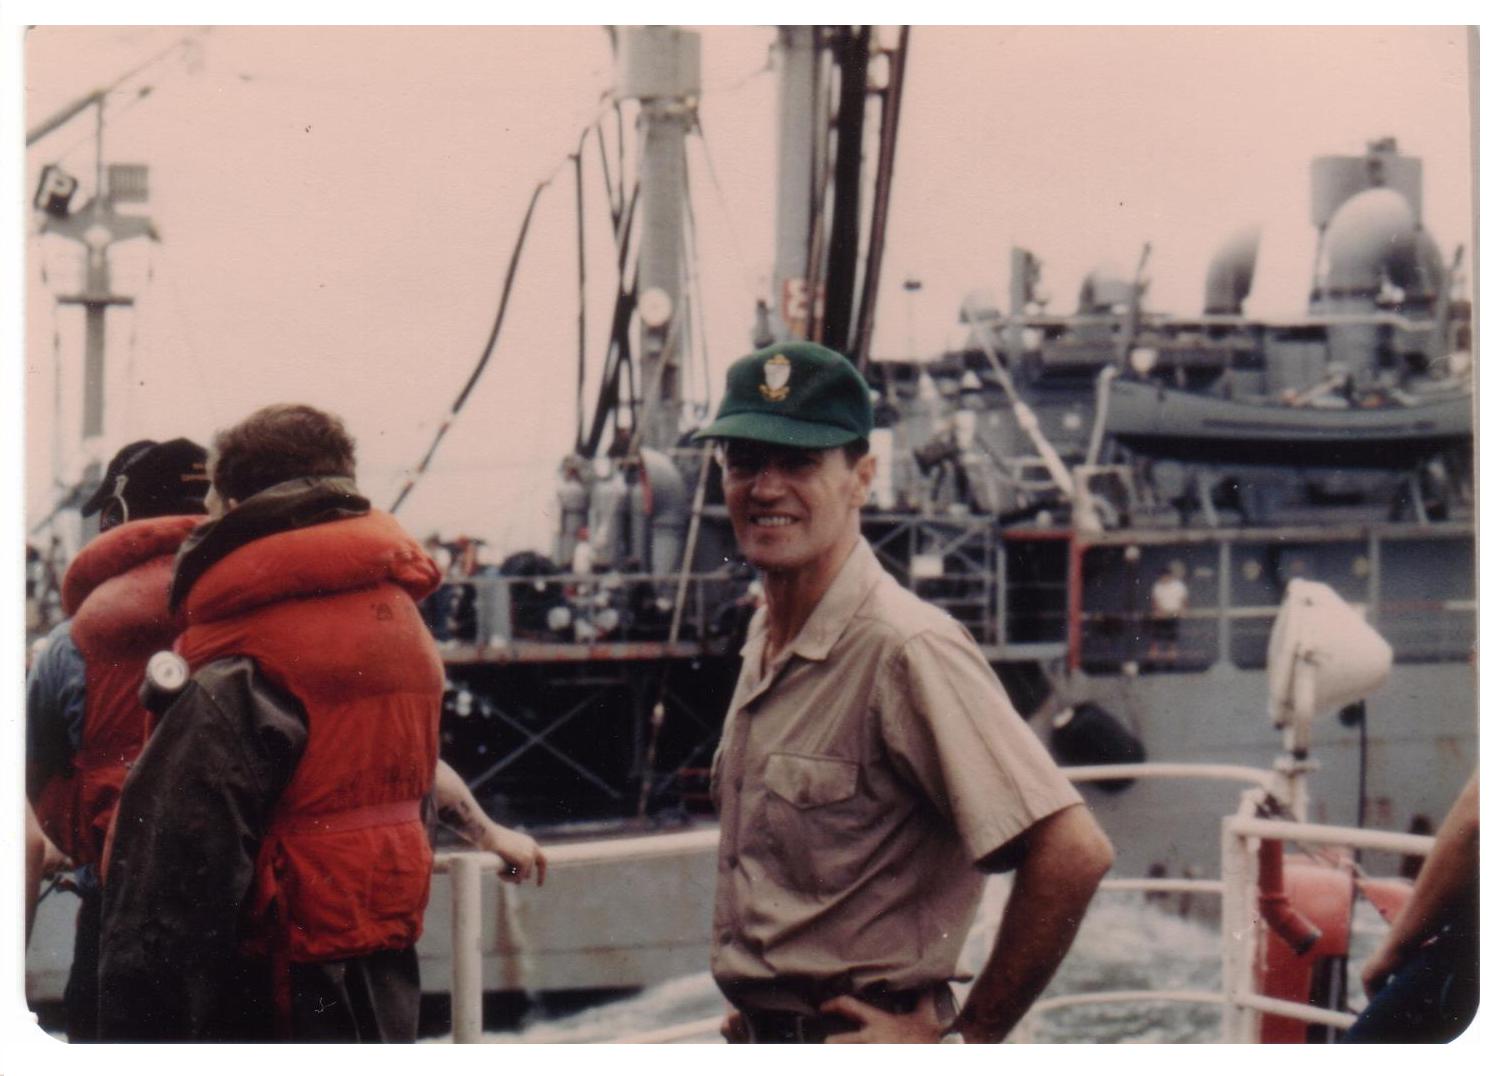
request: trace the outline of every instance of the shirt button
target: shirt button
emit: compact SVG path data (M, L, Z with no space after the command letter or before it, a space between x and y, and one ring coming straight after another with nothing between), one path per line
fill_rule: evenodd
M733 854L726 857L726 866L729 870L737 868L738 863L738 858L736 854Z
M734 780L734 787L735 791L740 792L742 791L744 783L743 778L740 776Z
M725 931L720 934L719 939L722 944L726 945L731 944L733 937L732 931Z

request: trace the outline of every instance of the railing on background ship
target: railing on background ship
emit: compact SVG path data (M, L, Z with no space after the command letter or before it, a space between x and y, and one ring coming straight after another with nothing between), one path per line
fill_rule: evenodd
M612 572L587 575L559 574L508 576L483 573L449 581L425 604L425 616L447 662L544 661L602 657L625 658L691 655L721 648L740 631L752 609L747 595L748 583L724 571L689 574L678 639L668 640L678 575Z
M1070 661L1088 672L1114 673L1131 663L1171 671L1201 671L1219 663L1243 670L1265 667L1269 637L1287 582L1298 577L1326 581L1388 639L1398 663L1470 660L1476 648L1475 539L1469 525L1451 524L1338 525L1331 527L1116 532L1077 546L1079 599L1073 623L1078 635ZM1182 574L1188 599L1181 615L1159 624L1152 608L1152 590L1166 568Z
M1423 856L1433 847L1434 838L1400 833L1259 818L1257 806L1278 791L1283 778L1272 771L1237 765L1182 763L1147 763L1069 767L1062 771L1076 783L1130 778L1228 781L1247 786L1238 811L1221 821L1221 879L1109 878L1100 885L1102 891L1208 894L1221 897L1222 979L1220 991L1132 990L1061 995L1037 1001L1013 1036L1020 1041L1032 1041L1039 1016L1058 1009L1094 1005L1194 1004L1223 1007L1221 1040L1234 1043L1255 1042L1262 1013L1345 1030L1356 1020L1353 1014L1266 996L1259 991L1256 960L1261 921L1257 904L1257 854L1263 839L1317 846L1337 846ZM450 852L436 855L435 871L451 875L453 1042L482 1042L481 884L483 876L494 872L500 861L490 853ZM617 1039L621 1043L667 1043L701 1038L716 1032L721 1018L709 1018ZM551 869L567 864L609 860L619 854L611 840L549 848ZM648 840L675 841L684 850L715 851L718 835L714 828Z
M864 515L864 532L882 563L901 583L964 623L991 661L1060 660L1091 673L1115 673L1133 663L1145 671L1203 671L1217 664L1252 670L1265 667L1267 644L1286 580L1298 577L1325 579L1391 642L1398 663L1470 660L1477 644L1473 530L1455 524L1235 530L1123 531L1085 542L1064 530L1001 530L993 517L876 513ZM725 569L689 574L678 639L668 640L678 576L620 572L566 575L548 565L549 574L503 576L488 572L451 580L426 605L426 616L449 664L681 656L729 652L753 612L752 576ZM1158 573L1171 566L1184 572L1188 603L1171 624L1154 616L1150 597Z

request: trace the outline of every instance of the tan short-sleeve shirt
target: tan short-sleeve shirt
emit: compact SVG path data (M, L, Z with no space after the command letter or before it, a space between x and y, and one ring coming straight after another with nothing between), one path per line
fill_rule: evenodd
M763 610L754 617L713 769L713 789L721 819L712 965L714 977L731 1000L742 1006L808 1011L830 996L876 988L902 990L952 978L985 881L977 865L1035 822L1082 800L1013 707L979 649L957 621L899 586L861 539L795 640L761 672L767 625Z

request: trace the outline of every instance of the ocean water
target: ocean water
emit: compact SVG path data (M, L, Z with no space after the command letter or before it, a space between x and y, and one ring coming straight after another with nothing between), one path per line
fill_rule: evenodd
M1219 991L1221 958L1217 917L1177 914L1177 896L1149 899L1139 893L1099 893L1073 946L1043 997L1077 993L1146 989ZM655 1031L720 1018L726 1007L708 972L669 980L630 997L561 1017L525 1021L517 1031L487 1033L487 1041L506 1043L614 1042ZM1218 1006L1141 1001L1133 1004L1099 1004L1053 1010L1028 1017L1011 1039L1047 1043L1217 1043L1222 1015ZM980 968L991 946L1008 890L1007 881L992 878L960 963L966 971ZM1361 998L1356 969L1377 944L1386 927L1373 908L1361 901L1355 912L1350 969L1351 1006ZM706 1043L722 1041L714 1029L675 1040Z

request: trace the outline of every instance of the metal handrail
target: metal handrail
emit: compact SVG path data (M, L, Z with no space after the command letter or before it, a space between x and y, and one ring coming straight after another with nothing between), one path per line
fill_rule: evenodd
M1255 956L1258 932L1248 927L1259 919L1254 894L1256 882L1255 859L1261 840L1291 841L1424 855L1433 848L1433 837L1339 826L1254 818L1255 800L1247 793L1237 813L1222 820L1222 878L1226 889L1223 901L1223 980L1226 1003L1223 1038L1231 1042L1255 1041L1257 1012L1347 1029L1356 1019L1355 1015L1286 1001L1262 995L1256 985Z
M1129 763L1062 767L1061 772L1073 782L1084 782L1132 778L1208 779L1241 783L1269 792L1275 789L1280 778L1271 771L1255 767L1227 764L1181 763Z
M1369 830L1351 827L1270 819L1236 817L1232 820L1231 831L1240 836L1319 844L1339 844L1358 849L1395 852L1407 855L1425 856L1433 848L1435 837L1388 831Z
M432 872L451 876L451 991L452 1041L459 1043L478 1043L483 1041L483 985L481 943L482 906L480 881L484 872L495 872L503 863L495 853L470 850L455 850L436 853ZM575 865L608 861L630 853L642 856L670 856L699 851L715 851L719 835L717 827L698 827L680 832L582 841L549 845L548 858L551 873Z
M1249 887L1254 884L1249 839L1272 839L1425 856L1434 845L1434 837L1253 817L1256 797L1243 795L1240 811L1223 821L1226 866L1220 880L1106 879L1098 888L1109 891L1176 891L1220 894L1223 902L1224 988L1222 992L1136 990L1063 995L1039 1001L1027 1012L1027 1020L1049 1011L1085 1004L1128 1003L1135 1001L1177 1001L1225 1006L1226 1041L1254 1041L1253 1013L1265 1013L1345 1029L1355 1022L1355 1015L1270 997L1255 990L1253 964L1255 930L1234 931L1230 925L1255 921ZM1247 783L1264 794L1279 788L1282 777L1270 771L1231 765L1154 763L1063 768L1073 781L1140 777L1221 779ZM1228 869L1238 856L1239 870Z
M1256 843L1263 839L1290 841L1423 855L1433 847L1433 837L1254 817L1255 805L1282 785L1282 774L1239 765L1184 763L1142 763L1063 768L1064 775L1077 782L1128 778L1203 779L1239 782L1249 787L1238 812L1222 821L1224 860L1221 880L1157 878L1111 878L1100 884L1102 890L1218 894L1222 900L1224 923L1223 990L1218 992L1150 990L1100 992L1058 996L1036 1002L1026 1017L1080 1004L1119 1004L1143 1001L1224 1005L1226 1041L1253 1041L1255 1013L1265 1013L1344 1029L1354 1022L1354 1015L1264 996L1254 984L1255 904L1251 891L1256 879L1251 863ZM434 873L451 875L453 1042L482 1042L481 875L502 865L493 853L462 850L437 853L434 862ZM672 855L715 850L720 836L716 826L702 826L680 832L577 841L548 847L552 871L574 864L601 863L629 855ZM720 1027L721 1018L710 1018L615 1039L621 1043L665 1043L707 1034Z

